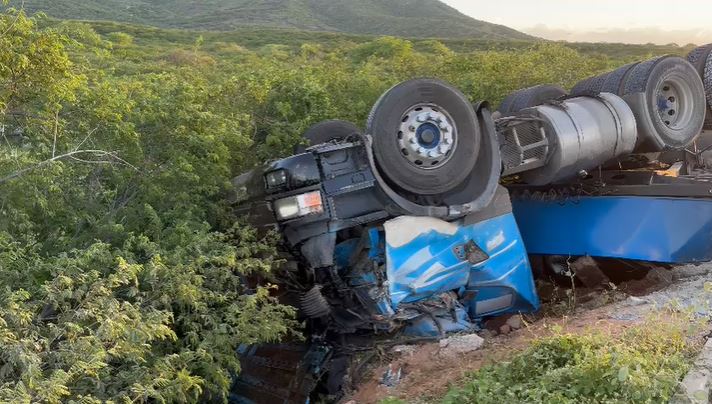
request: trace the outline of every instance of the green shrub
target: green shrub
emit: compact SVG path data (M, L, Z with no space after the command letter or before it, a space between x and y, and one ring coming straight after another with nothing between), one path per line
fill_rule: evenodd
M267 288L247 289L242 278L256 271L268 270L272 262L270 247L255 238L254 232L237 228L229 235L200 233L183 240L181 247L168 252L145 237L130 237L120 250L101 243L50 258L37 256L32 250L8 241L7 235L0 235L0 402L64 402L70 400L115 400L119 402L176 402L199 401L201 397L223 398L232 375L240 371L235 351L238 345L277 340L289 332L291 309L274 304Z
M506 402L529 403L647 403L668 402L679 382L689 368L694 349L686 338L687 326L683 320L661 322L662 317L641 326L634 327L617 336L607 335L602 332L586 335L563 334L535 341L532 346L509 361L488 366L468 376L463 386L452 388L444 399L444 403L499 403Z

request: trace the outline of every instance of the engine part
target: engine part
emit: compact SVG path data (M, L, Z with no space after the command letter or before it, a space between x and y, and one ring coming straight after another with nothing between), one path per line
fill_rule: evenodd
M502 175L506 176L530 170L544 166L549 152L549 140L547 136L541 120L529 117L514 117L510 119L506 118L498 119L498 129L503 170Z
M687 59L695 68L700 76L703 80L705 90L707 97L708 107L706 113L704 128L706 130L712 130L712 44L707 44L694 49L688 54Z
M543 120L542 124L551 145L546 165L520 174L522 180L531 185L544 185L571 178L602 165L618 157L631 153L636 145L636 121L632 111L620 97L609 93L602 93L597 97L582 97L572 98L555 105L544 105L521 111L521 115L531 115Z
M480 150L481 134L476 114L468 99L458 90L446 83L433 79L417 79L400 83L384 93L371 110L367 123L367 133L373 136L375 160L381 172L390 183L406 191L420 195L436 195L446 193L458 187L470 176Z
M342 140L354 135L358 134L362 131L357 126L349 122L341 120L327 120L318 123L312 126L305 132L303 136L307 141L309 146L312 146L329 142L335 140ZM295 147L295 153L303 153L307 148L301 144Z
M238 352L241 367L239 376L234 379L228 400L229 404L269 404L273 403L292 404L301 404L311 402L311 395L322 378L331 370L333 350L330 346L316 343L306 344L292 344L269 344L250 346L240 346Z
M504 99L498 110L504 116L506 116L524 109L540 105L548 101L559 99L566 96L567 92L559 86L553 85L539 85L532 87L517 91L511 94Z
M300 307L306 316L312 318L320 318L329 315L331 311L330 306L328 302L321 292L321 286L316 285L303 295L300 300Z

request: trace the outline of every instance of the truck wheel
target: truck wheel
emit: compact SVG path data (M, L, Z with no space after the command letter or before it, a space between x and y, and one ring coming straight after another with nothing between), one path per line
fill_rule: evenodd
M694 49L687 55L687 59L695 68L698 72L701 77L705 76L704 75L708 57L712 51L712 44L709 44L698 47Z
M624 85L629 73L638 63L632 63L624 66L611 72L607 73L584 80L575 85L571 92L572 95L581 96L596 96L603 92L607 92L619 95L622 93Z
M693 66L681 57L666 56L638 64L628 72L622 95L635 114L638 127L639 138L637 151L646 152L680 149L690 145L699 134L703 125L707 108L702 80Z
M704 127L705 130L712 130L712 44L708 44L695 49L688 54L687 59L695 68L698 72L703 81L707 99L708 107L706 113L706 117Z
M355 134L361 133L361 130L355 125L349 122L341 120L327 120L318 123L312 126L305 132L303 136L308 142L308 146L312 146L329 142L333 140L339 140ZM306 148L304 145L300 144L295 147L295 152L298 153L304 152Z
M373 149L376 162L383 176L395 186L418 195L432 195L445 194L462 184L473 170L480 147L481 136L476 113L467 98L459 91L445 82L433 79L415 79L396 85L381 96L372 109L367 122L367 133L373 136Z
M608 74L602 74L604 75L595 76L581 81L574 86L571 91L571 94L577 96L596 96L602 92L601 90L605 81L608 77Z
M539 85L514 92L505 98L498 111L505 116L519 111L528 108L544 104L545 102L557 99L567 95L567 92L561 87L554 85Z

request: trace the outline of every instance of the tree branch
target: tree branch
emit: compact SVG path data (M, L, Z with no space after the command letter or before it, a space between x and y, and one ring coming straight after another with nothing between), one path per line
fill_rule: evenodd
M129 167L137 171L140 171L136 167L119 157L114 153L109 152L102 150L76 150L60 155L56 156L38 163L32 166L22 169L0 179L0 184L7 182L20 177L32 171L49 165L54 162L68 158L87 163L111 164L112 160L118 163ZM111 160L91 160L81 159L76 156L83 154L92 154L98 157L107 157Z
M17 11L14 19L8 26L0 36L5 36L14 26L17 22L20 16L22 11L24 10L24 6L25 0L22 0L20 7Z

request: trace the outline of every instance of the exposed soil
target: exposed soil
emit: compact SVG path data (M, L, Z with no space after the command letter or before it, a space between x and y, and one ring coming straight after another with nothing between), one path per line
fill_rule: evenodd
M591 288L571 287L544 282L539 284L539 292L543 302L542 311L535 316L522 317L521 329L509 331L508 325L503 329L505 333L500 333L508 318L493 319L485 324L486 329L479 333L485 340L483 348L454 358L443 354L438 343L421 344L407 352L386 354L373 369L363 383L342 402L350 403L376 403L387 397L397 397L409 402L427 402L436 400L444 395L451 385L458 383L469 373L487 364L506 359L526 348L532 340L558 332L583 333L595 330L614 335L643 321L650 311L667 307L695 312L699 316L710 316L710 306L705 288L712 285L712 263L699 266L688 266L676 268L672 270L659 268L648 271L646 276L635 274L629 278ZM387 387L381 383L389 366L394 370L401 369L401 380L393 387Z

